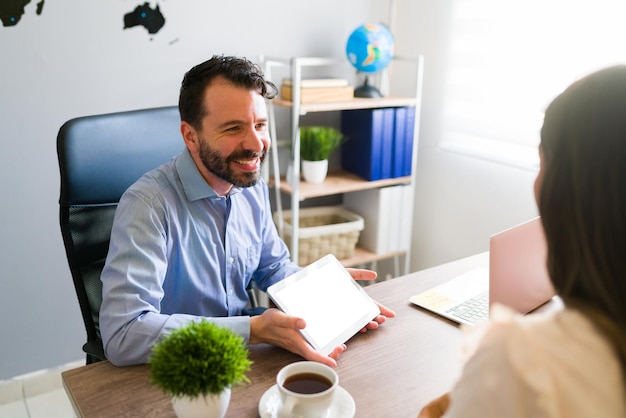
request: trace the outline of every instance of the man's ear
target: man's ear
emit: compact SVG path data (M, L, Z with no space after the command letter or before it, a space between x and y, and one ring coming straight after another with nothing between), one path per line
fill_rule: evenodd
M182 121L180 126L180 130L184 141L188 149L192 152L196 151L199 147L197 131L186 121Z

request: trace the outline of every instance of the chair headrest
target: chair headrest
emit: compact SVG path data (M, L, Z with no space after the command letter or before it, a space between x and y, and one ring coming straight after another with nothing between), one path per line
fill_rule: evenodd
M180 118L177 107L171 106L81 117L70 120L63 124L57 136L57 150L61 175L61 205L99 205L117 203L126 189L145 173L178 155L185 147L180 132Z

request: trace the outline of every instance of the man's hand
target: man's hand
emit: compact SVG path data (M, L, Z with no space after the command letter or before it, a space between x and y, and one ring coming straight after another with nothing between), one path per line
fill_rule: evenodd
M380 310L381 314L379 315L373 320L360 330L360 332L365 332L370 329L376 329L380 324L384 323L387 318L391 318L395 317L395 312L376 302ZM346 268L354 280L372 280L376 279L377 275L375 271L364 269Z
M450 398L448 392L430 402L421 410L417 418L439 418L443 416L449 408L450 402Z
M316 351L304 338L299 331L307 326L303 319L287 315L278 309L269 308L262 315L250 317L250 333L249 344L268 343L280 347L311 361L316 361L336 368L338 358L348 347L344 344L336 347L330 355L326 356ZM362 329L361 332L376 328L387 319L396 316L393 311L377 303L381 313ZM373 280L377 277L377 273L371 270L348 268L347 270L355 280Z
M378 328L380 324L384 323L387 318L391 318L395 317L395 312L387 308L383 305L377 302L374 303L379 307L381 314L377 316L364 327L359 331L363 333L368 330L372 330Z
M375 280L377 276L377 274L375 271L367 269L348 268L345 270L347 270L354 280Z
M347 348L345 344L335 348L331 354L327 356L317 352L304 338L299 331L307 326L303 319L287 315L278 309L270 308L265 311L262 315L256 316L250 318L250 344L263 343L268 343L282 348L299 355L308 360L315 361L325 364L331 367L336 367L337 363L336 360L343 351Z

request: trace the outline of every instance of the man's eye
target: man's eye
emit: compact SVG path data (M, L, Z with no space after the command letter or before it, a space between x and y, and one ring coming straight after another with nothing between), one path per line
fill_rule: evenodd
M267 123L265 122L260 122L262 123L257 123L256 127L258 131L259 130L263 130L267 128Z

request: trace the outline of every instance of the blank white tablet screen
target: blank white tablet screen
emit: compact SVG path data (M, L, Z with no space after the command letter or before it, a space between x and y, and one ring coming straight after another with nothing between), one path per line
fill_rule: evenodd
M353 280L349 274L338 261L326 259L327 256L317 262L317 267L309 266L310 271L297 273L295 279L287 278L288 283L281 284L280 289L270 292L270 296L281 309L291 315L303 318L306 322L305 335L316 349L330 353L334 347L346 341L379 313L378 307Z

